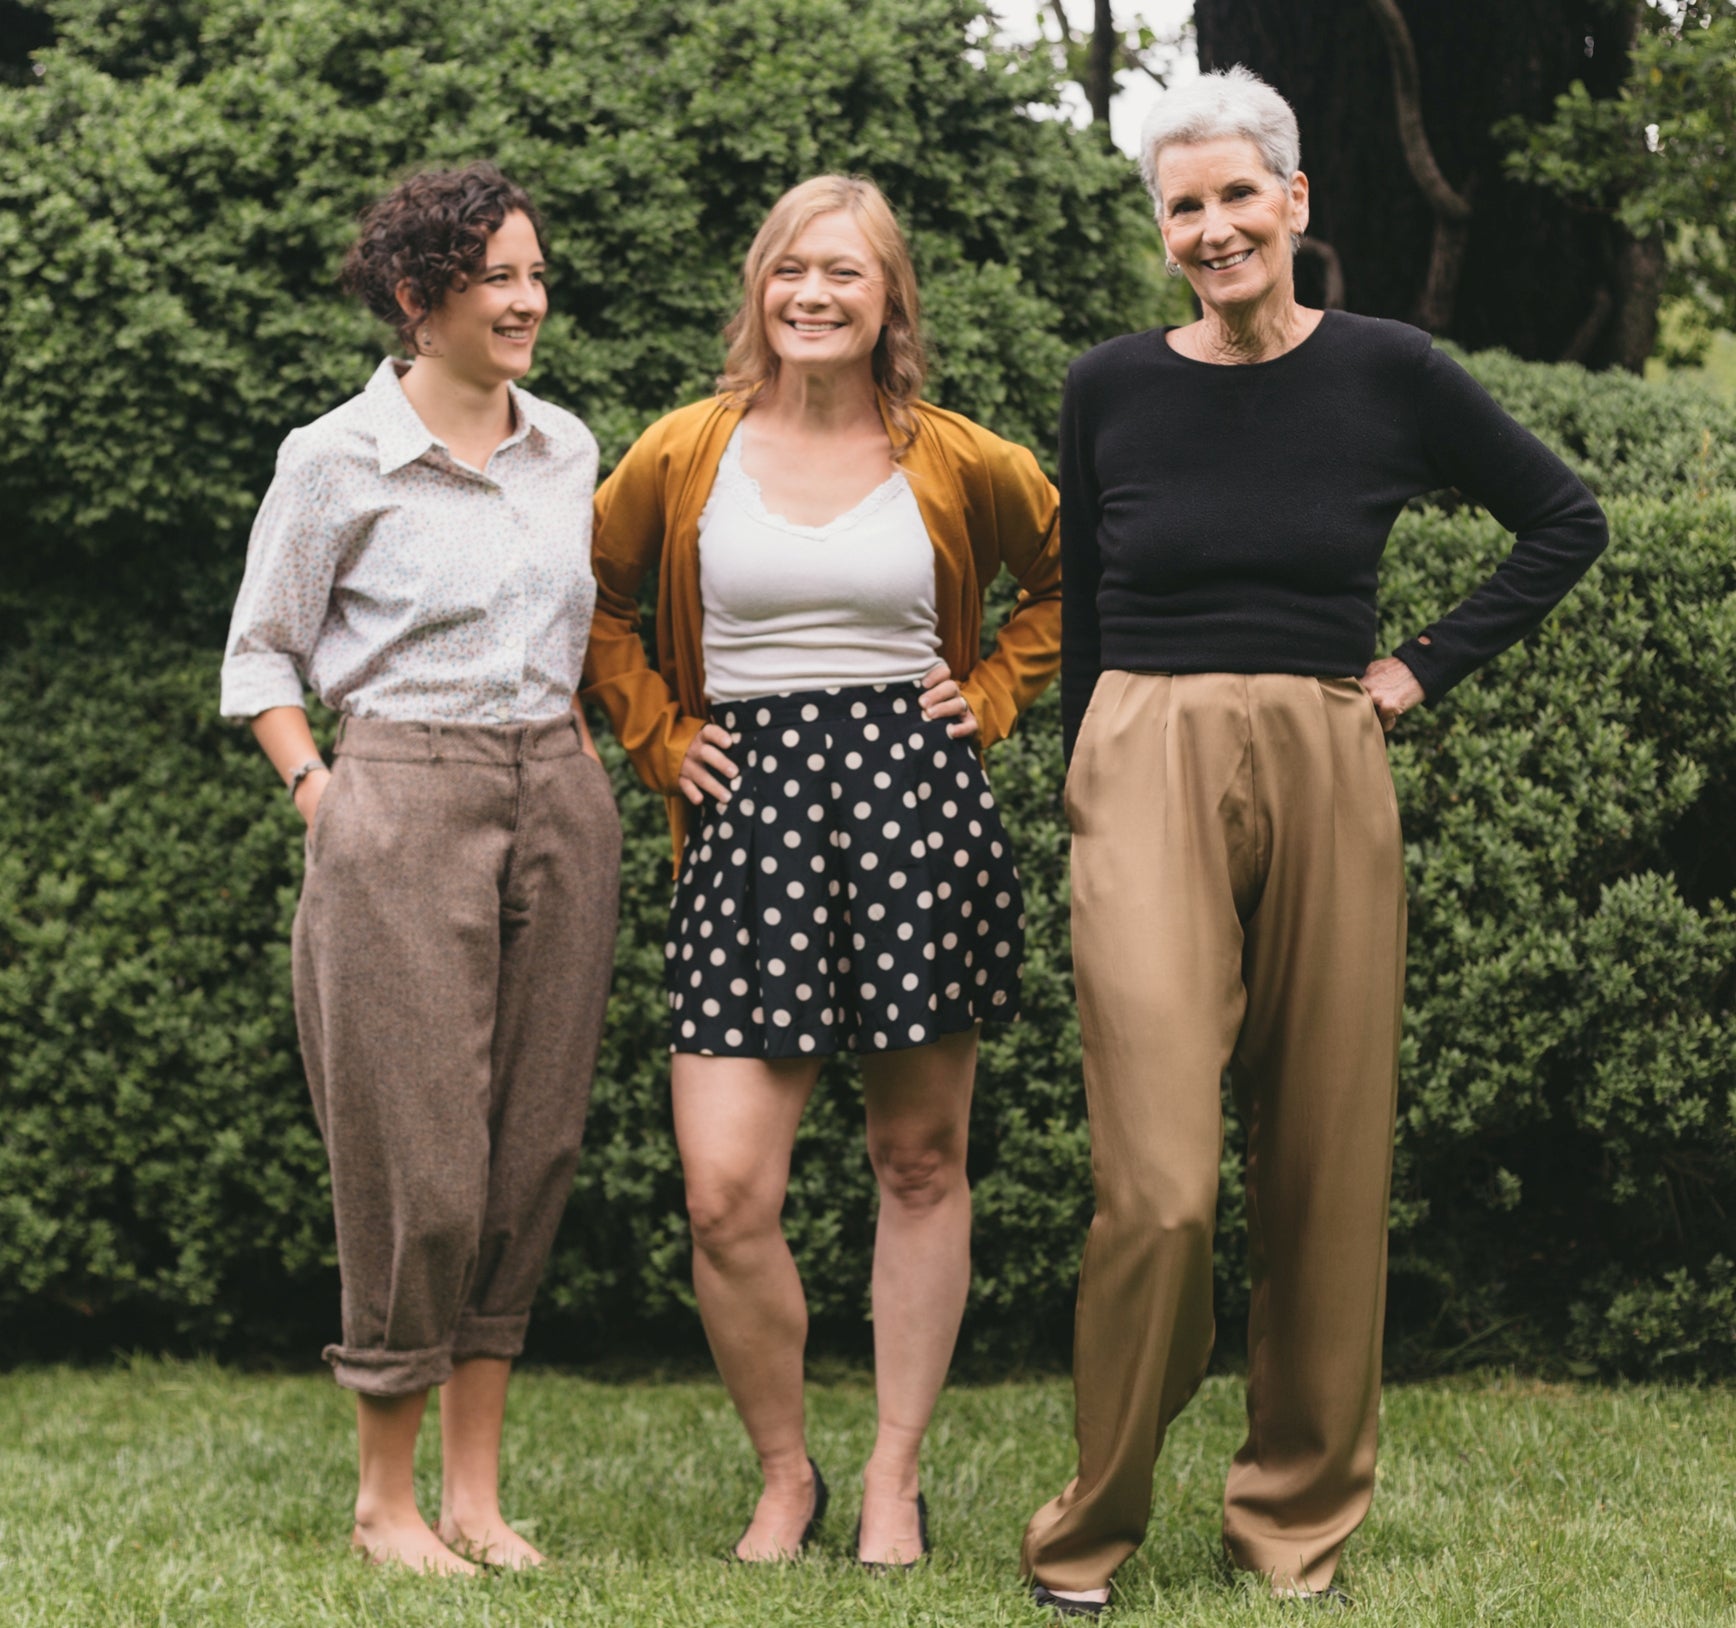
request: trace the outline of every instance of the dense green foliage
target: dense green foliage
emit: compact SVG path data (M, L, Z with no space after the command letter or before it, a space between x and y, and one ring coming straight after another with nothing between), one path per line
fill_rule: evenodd
M1411 720L1391 751L1408 838L1412 931L1394 1234L1394 1330L1416 1361L1460 1346L1637 1373L1729 1372L1736 1364L1736 1019L1732 1015L1736 720L1715 678L1736 663L1736 494L1657 468L1631 480L1618 461L1597 477L1607 490L1656 483L1670 496L1613 496L1611 554L1535 640ZM40 596L11 610L0 694L8 782L0 828L0 1042L6 1060L0 1250L6 1309L71 1339L70 1309L95 1311L103 1337L225 1339L250 1347L313 1340L331 1290L323 1176L296 1066L284 950L300 855L293 814L248 743L214 719L216 653L182 635ZM1052 696L990 763L1023 859L1031 921L1025 1022L986 1041L974 1136L978 1270L966 1342L981 1361L1060 1355L1090 1193L1069 977L1058 750ZM667 1116L658 971L667 880L661 809L615 764L628 835L622 943L587 1156L544 1297L543 1350L597 1349L671 1333L692 1337L680 1188ZM872 1203L851 1073L835 1069L804 1126L788 1212L824 1346L861 1346ZM1385 575L1387 637L1394 642L1486 572L1505 544L1486 517L1430 506L1402 518ZM1581 458L1601 456L1599 395L1711 414L1667 388L1552 371L1519 404L1544 431L1578 423ZM1220 1295L1231 1342L1243 1291L1235 1136L1226 1157Z
M922 1464L935 1557L908 1576L875 1576L850 1562L860 1469L873 1441L874 1403L870 1379L829 1365L809 1388L808 1442L832 1486L832 1506L806 1559L794 1566L721 1565L758 1492L757 1471L740 1425L716 1377L663 1373L635 1384L544 1370L515 1378L504 1439L503 1506L551 1560L542 1570L455 1582L363 1565L344 1552L355 1444L347 1400L318 1376L250 1376L210 1365L135 1361L120 1367L27 1369L0 1375L0 1522L8 1564L0 1569L0 1618L11 1628L693 1628L1048 1628L1016 1577L1017 1537L1030 1512L1071 1473L1070 1387L1061 1379L947 1387ZM1497 1374L1389 1387L1383 1400L1380 1481L1368 1522L1351 1542L1338 1578L1357 1600L1357 1628L1727 1628L1736 1599L1736 1390L1542 1385ZM1219 1539L1223 1474L1246 1428L1239 1382L1211 1378L1169 1434L1144 1547L1116 1573L1117 1622L1131 1628L1286 1628L1299 1614L1248 1576L1225 1575ZM437 1432L424 1430L415 1483L427 1512L439 1502Z
M872 171L912 221L938 351L934 395L1045 451L1064 357L1098 337L1153 320L1148 230L1128 167L1067 126L1025 114L1048 83L1031 63L969 54L975 9L959 0L713 6L696 0L585 0L552 24L520 0L357 9L329 0L189 0L175 7L58 0L61 39L38 85L0 88L0 236L14 274L0 285L0 501L26 521L0 568L0 1310L12 1347L54 1352L113 1342L308 1352L336 1315L325 1175L296 1061L285 949L301 861L295 816L250 742L215 718L217 651L249 517L282 434L360 384L378 338L329 291L351 211L404 164L495 153L545 202L563 280L534 383L593 422L611 456L646 419L705 388L738 257L765 202L792 179L826 165ZM1735 723L1726 688L1736 645L1736 417L1693 391L1487 357L1472 362L1501 400L1571 458L1611 505L1615 547L1542 634L1407 726L1391 753L1409 840L1411 981L1394 1217L1394 1328L1413 1361L1469 1350L1653 1374L1736 1371ZM986 1039L974 1135L977 1279L965 1342L980 1363L1061 1356L1090 1195L1071 987L1053 697L990 761L1020 851L1031 921L1024 1023ZM663 813L613 759L628 835L620 953L590 1141L536 1326L545 1352L697 1339L666 1094L659 977L667 876ZM862 1348L872 1200L853 1076L833 1069L802 1131L788 1215L825 1347ZM1503 539L1485 518L1450 503L1412 509L1394 535L1382 609L1392 643L1428 620L1499 558ZM1226 1150L1219 1290L1229 1339L1244 1297L1235 1135Z
M0 509L25 521L15 545L50 560L73 547L102 559L236 548L284 435L361 387L385 337L333 287L356 211L403 169L491 156L531 191L550 222L554 312L538 347L536 388L588 418L610 462L649 419L709 389L744 250L767 205L791 183L828 168L870 174L886 188L910 228L935 339L934 397L1025 441L1047 440L1067 356L1128 322L1149 279L1148 251L1130 249L1127 228L1145 213L1125 166L1087 132L1024 111L1054 95L1045 65L972 44L982 31L970 0L768 0L742 7L691 0L582 0L554 11L534 0L403 0L361 7L344 0L182 0L175 5L49 0L61 33L36 86L0 89L0 306Z

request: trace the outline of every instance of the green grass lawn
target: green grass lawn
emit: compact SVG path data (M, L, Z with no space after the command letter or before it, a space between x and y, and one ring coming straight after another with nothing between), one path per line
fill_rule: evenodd
M31 1369L0 1376L0 1622L11 1628L83 1625L594 1624L766 1628L788 1624L1043 1625L1013 1574L1023 1520L1069 1473L1070 1387L1057 1379L950 1389L941 1402L925 1467L936 1557L911 1577L869 1578L849 1563L859 1468L871 1438L871 1390L860 1375L839 1374L813 1386L811 1444L835 1490L819 1553L800 1563L752 1570L722 1563L757 1490L743 1438L718 1384L701 1378L616 1384L544 1370L517 1380L508 1424L505 1507L553 1560L542 1573L454 1582L379 1571L346 1554L352 1443L348 1400L321 1376L245 1376L209 1366L142 1362L101 1371ZM1736 1624L1736 1391L1544 1385L1510 1377L1479 1376L1387 1390L1379 1493L1340 1573L1365 1624ZM1239 1440L1240 1384L1213 1378L1175 1429L1159 1471L1154 1520L1142 1553L1120 1573L1117 1622L1128 1625L1294 1622L1300 1608L1276 1606L1224 1571L1216 1538L1222 1473ZM423 1467L427 1499L438 1490L433 1429Z

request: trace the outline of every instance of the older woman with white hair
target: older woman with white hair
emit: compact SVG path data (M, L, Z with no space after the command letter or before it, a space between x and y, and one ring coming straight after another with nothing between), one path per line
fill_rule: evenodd
M1186 276L1201 305L1198 322L1114 339L1073 364L1062 406L1063 714L1073 846L1073 936L1097 1206L1082 1265L1076 1331L1078 1475L1030 1521L1023 1560L1039 1600L1070 1616L1103 1611L1111 1575L1143 1540L1164 1432L1202 1379L1213 1343L1212 1242L1221 1141L1220 1082L1227 1068L1245 1128L1251 1283L1246 1437L1227 1478L1222 1533L1231 1560L1286 1596L1341 1602L1332 1580L1343 1545L1368 1510L1374 1476L1405 925L1401 837L1383 737L1413 705L1432 701L1539 624L1605 546L1603 515L1585 485L1413 327L1298 305L1291 260L1309 213L1295 118L1286 101L1246 69L1230 68L1166 96L1142 132L1143 164L1172 274ZM1463 602L1387 656L1375 658L1377 569L1394 518L1409 498L1456 486L1517 535L1509 558Z

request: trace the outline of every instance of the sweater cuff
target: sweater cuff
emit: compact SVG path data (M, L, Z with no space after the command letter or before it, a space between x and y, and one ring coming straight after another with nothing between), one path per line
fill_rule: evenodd
M1427 633L1408 640L1391 653L1410 670L1424 691L1424 704L1432 704L1441 699L1464 675L1453 672L1451 664Z

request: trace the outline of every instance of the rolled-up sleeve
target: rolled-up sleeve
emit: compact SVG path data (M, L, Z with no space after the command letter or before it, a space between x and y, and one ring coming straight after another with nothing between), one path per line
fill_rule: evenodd
M299 432L293 432L280 449L275 477L260 507L251 532L243 581L235 606L221 670L221 714L243 720L275 707L304 705L304 674L328 612L337 566L360 521L344 513L329 461L298 445Z

